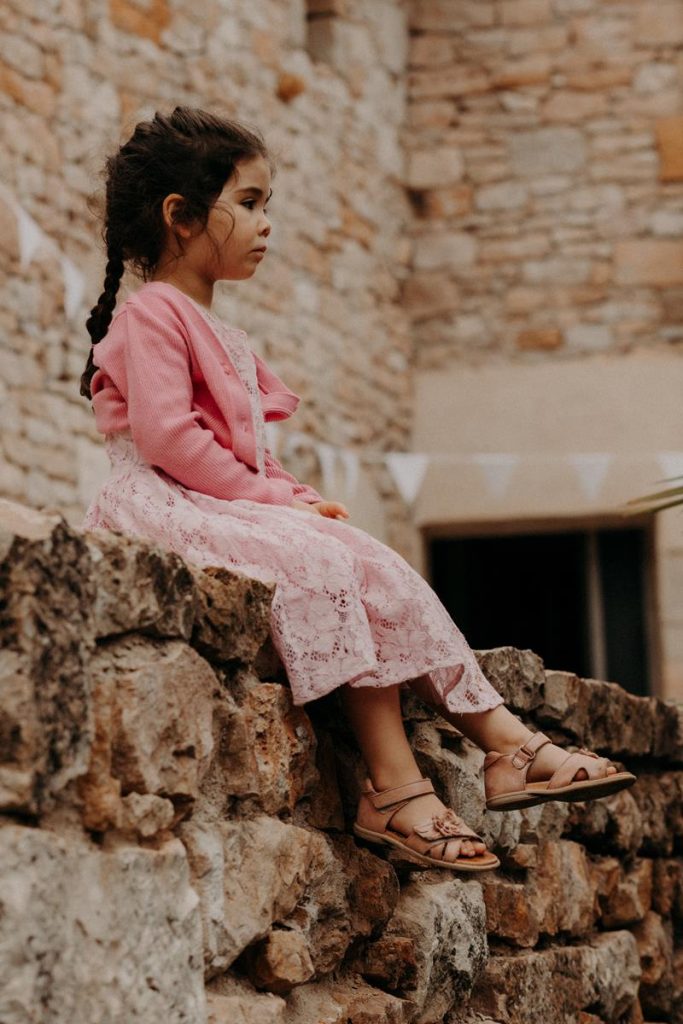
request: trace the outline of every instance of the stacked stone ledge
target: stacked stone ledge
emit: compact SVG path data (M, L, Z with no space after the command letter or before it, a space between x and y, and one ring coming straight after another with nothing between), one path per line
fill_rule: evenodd
M422 869L357 845L347 832L363 767L334 695L304 709L295 707L267 633L272 587L219 569L201 570L158 548L110 532L79 533L56 514L0 504L0 800L0 1022L42 1021L46 1024L320 1024L522 1024L634 1024L683 1020L683 710L671 703L628 695L617 686L545 669L535 654L503 648L478 654L484 669L517 714L563 743L589 746L635 769L640 781L630 790L590 804L558 804L495 815L483 809L482 752L410 695L405 698L406 721L419 762L441 793L501 853L502 870L473 878Z

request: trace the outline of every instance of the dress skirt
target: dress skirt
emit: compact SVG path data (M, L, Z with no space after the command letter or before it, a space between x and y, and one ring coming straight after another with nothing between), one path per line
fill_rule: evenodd
M244 499L222 500L189 489L142 459L128 430L104 438L112 471L89 506L82 525L84 529L107 528L150 541L200 567L221 566L276 586L271 612L271 637L285 668L295 704L300 705L320 697L342 685L383 687L403 683L424 675L439 700L452 712L479 712L503 704L503 698L485 678L469 645L430 586L397 552L350 523L292 508Z

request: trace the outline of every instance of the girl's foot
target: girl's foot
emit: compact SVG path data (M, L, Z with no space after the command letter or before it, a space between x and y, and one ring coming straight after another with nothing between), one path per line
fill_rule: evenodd
M499 859L487 850L480 837L469 828L459 816L445 807L435 794L431 782L422 778L402 785L377 791L368 779L361 795L354 831L361 838L401 849L409 859L424 865L464 871L487 870L499 866Z
M530 806L551 800L575 801L603 797L633 784L637 779L632 773L619 770L605 758L583 748L572 754L553 744L542 732L533 733L526 729L527 737L520 745L509 744L509 749L488 751L484 761L484 774L487 809L492 810L507 810Z

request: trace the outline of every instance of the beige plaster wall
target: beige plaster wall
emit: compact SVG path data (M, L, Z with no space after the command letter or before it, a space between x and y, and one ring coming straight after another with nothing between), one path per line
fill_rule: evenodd
M427 532L520 531L534 525L541 529L593 523L624 524L620 510L628 500L652 491L665 474L657 454L679 452L683 474L683 356L664 349L635 351L626 355L562 361L561 367L548 362L531 365L501 365L418 372L416 383L416 410L413 440L414 450L434 454L415 508L415 524ZM671 510L656 519L655 646L662 645L657 688L665 696L683 696L683 510ZM470 458L478 454L511 454L519 459L499 495L488 486L484 470ZM571 456L595 454L610 456L606 472L594 495L586 492Z

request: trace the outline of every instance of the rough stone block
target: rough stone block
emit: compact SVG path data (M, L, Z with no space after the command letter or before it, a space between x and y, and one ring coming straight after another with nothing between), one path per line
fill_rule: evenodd
M295 986L303 984L311 978L315 972L305 937L296 930L277 929L270 932L265 939L251 947L247 960L249 977L256 988L265 990L282 996L288 994Z
M219 991L207 990L207 1003L208 1017L207 1024L283 1024L286 1005L283 999L272 994L258 993L246 984L226 975L217 982Z
M62 791L86 770L92 732L88 660L94 645L92 609L95 595L89 554L82 537L69 528L60 516L37 512L4 500L0 502L0 684L3 690L0 705L0 807L36 813L51 806Z
M585 165L587 152L583 133L575 127L545 127L528 131L512 133L509 140L511 166L514 172L524 177L551 174L567 174L581 169Z
M252 811L274 814L293 810L297 803L317 785L319 778L315 763L316 739L310 720L303 708L294 706L289 688L275 683L261 683L248 690L238 702L227 692L215 706L217 729L217 744L212 764L203 789L203 802L213 804L217 813L224 809L228 798L235 797L244 802L242 814Z
M491 957L484 975L475 988L470 1005L473 1010L511 1024L546 1024L550 1021L572 1020L583 1009L596 1010L600 1018L615 1021L626 1012L636 999L640 977L640 968L635 938L630 932L620 931L595 936L589 943L580 946L560 947Z
M487 913L487 927L489 934L524 947L534 946L541 935L557 935L561 933L573 936L584 936L590 932L595 919L595 896L596 884L582 847L575 843L562 841L540 843L534 864L524 883L514 882L492 874L481 879Z
M200 781L208 767L213 745L212 724L214 696L218 690L218 682L210 666L188 645L178 640L158 640L132 635L103 644L92 661L95 737L88 773L78 782L86 827L99 830L122 825L118 794L151 794L172 800L181 813L197 798Z
M349 944L351 929L345 895L345 882L338 862L325 839L319 834L263 816L241 821L218 821L202 824L191 821L180 825L180 836L187 847L193 874L201 902L207 977L222 973L251 944L265 937L275 923L296 927L307 937L310 954L316 971L328 972L340 962Z
M633 795L633 789L627 789L606 798L585 802L570 803L565 828L565 834L573 839L582 843L599 853L634 853L641 848L646 827L641 810Z
M485 651L474 651L480 667L488 679L504 698L506 705L514 711L530 712L542 705L545 683L545 674L542 661L539 656L528 650L520 650L510 647L501 647Z
M632 925L643 919L650 909L653 892L653 862L649 860L639 860L628 870L620 870L615 880L601 900L601 918L603 927L607 929L616 929Z
M660 119L656 123L655 128L660 160L660 181L683 181L683 116L674 116Z
M544 701L534 714L538 722L558 727L578 744L612 756L623 754L634 756L650 754L653 750L656 734L660 734L659 746L661 750L672 724L664 726L658 709L661 703L649 698L632 695L616 684L588 679L582 679L568 672L546 671L545 676Z
M443 187L454 184L462 179L463 171L463 158L459 148L452 146L442 146L423 151L417 151L411 154L409 158L407 182L408 187L418 190Z
M162 637L190 638L195 618L197 599L192 573L179 556L134 538L103 530L97 530L84 533L93 566L93 578L96 588L94 611L94 627L98 639L135 630Z
M205 1021L206 1013L201 954L201 930L196 893L190 888L187 860L181 843L174 839L156 851L124 846L107 853L78 839L62 837L47 831L6 824L0 827L0 901L4 909L0 924L0 1020L5 1024L50 1020L56 1024L91 1024L95 1021L164 1021L173 1024Z
M517 347L522 350L539 350L544 351L557 349L562 346L563 340L561 331L554 328L548 328L546 329L529 329L519 332L516 339Z
M260 649L269 635L270 623L270 608L274 591L274 585L267 584L221 567L209 567L201 571L193 567L192 571L197 589L198 599L195 628L192 637L192 643L206 657L219 662L237 661L249 665L253 663Z
M284 1024L370 1024L408 1024L412 1019L409 1006L400 999L371 987L358 978L345 977L338 980L306 985L295 989L287 1001L287 1008L284 1018Z
M412 949L404 942L401 947L403 967L399 966L395 975L400 986L395 992L416 1006L416 1024L439 1021L457 1001L465 1002L476 979L485 965L488 954L485 931L485 909L481 888L475 881L464 881L458 878L445 878L439 873L428 872L411 881L402 889L398 904L380 942L399 938L412 943Z
M637 944L642 973L639 997L645 1014L651 1019L668 1016L672 1008L674 983L673 972L673 938L671 924L665 921L654 911L650 911L642 921L634 927L633 931Z
M652 239L643 238L638 239L618 241L615 246L615 279L618 285L635 286L669 287L683 284L683 242L671 239Z

